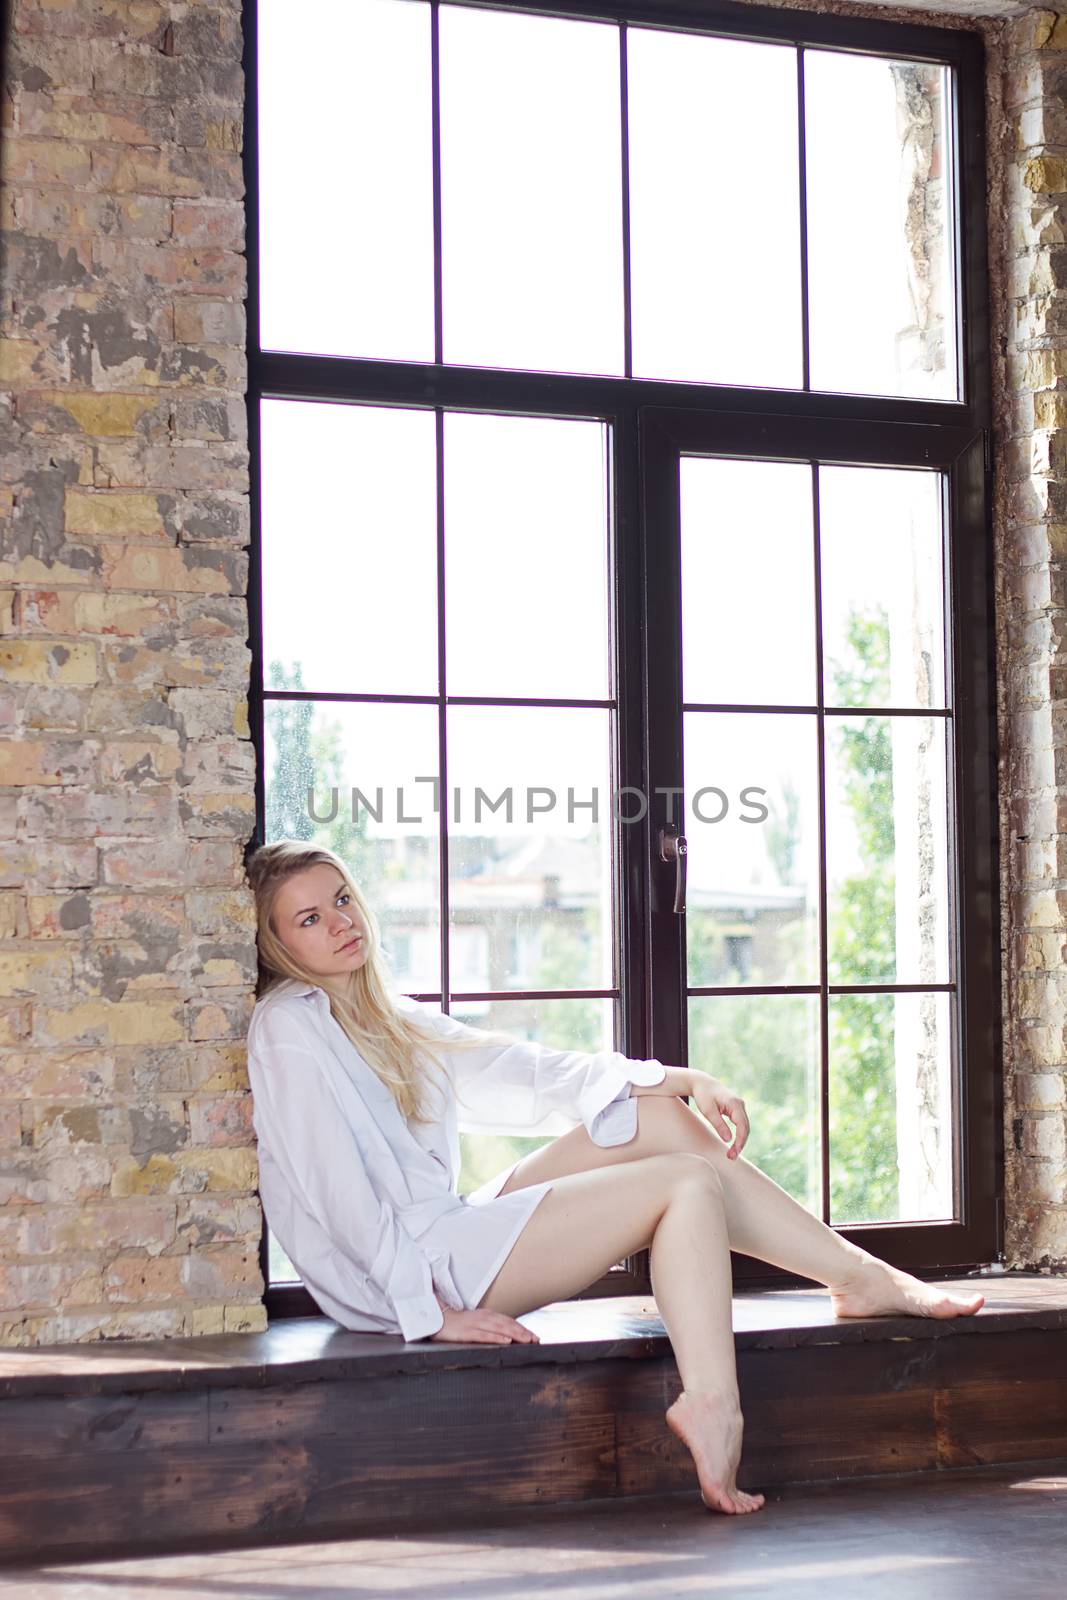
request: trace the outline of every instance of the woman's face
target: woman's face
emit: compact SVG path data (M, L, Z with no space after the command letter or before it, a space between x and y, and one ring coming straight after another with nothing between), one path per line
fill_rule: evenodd
M355 904L336 868L324 862L293 875L281 887L274 902L273 917L275 931L281 943L305 968L325 977L342 976L362 965L366 959L367 930Z

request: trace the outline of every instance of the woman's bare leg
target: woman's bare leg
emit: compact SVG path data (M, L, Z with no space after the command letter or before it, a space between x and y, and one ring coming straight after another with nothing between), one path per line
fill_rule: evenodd
M700 1155L709 1160L721 1178L730 1248L829 1286L834 1312L842 1318L898 1312L937 1318L974 1314L985 1301L980 1292L960 1299L889 1265L847 1240L800 1205L767 1175L743 1157L728 1158L725 1142L704 1119L679 1097L638 1095L638 1134L626 1144L608 1147L593 1144L584 1128L576 1129L525 1157L501 1192L571 1172L625 1163L651 1155L682 1151Z
M684 1388L667 1415L668 1423L693 1453L703 1498L709 1507L731 1513L758 1511L765 1499L736 1488L743 1427L738 1393L732 1315L732 1276L721 1180L709 1162L685 1152L653 1156L626 1164L560 1176L538 1205L479 1304L514 1317L587 1287L626 1255L649 1246L656 1303L673 1347Z

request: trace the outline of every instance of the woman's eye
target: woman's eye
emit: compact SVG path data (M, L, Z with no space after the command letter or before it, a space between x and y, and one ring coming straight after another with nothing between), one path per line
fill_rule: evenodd
M347 892L343 892L337 896L337 902L347 902L351 897ZM302 924L303 927L307 927L313 918L318 914L313 913L306 918Z

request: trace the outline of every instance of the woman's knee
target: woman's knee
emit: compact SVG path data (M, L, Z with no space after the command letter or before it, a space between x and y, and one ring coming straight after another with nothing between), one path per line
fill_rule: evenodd
M699 1153L684 1151L674 1151L647 1158L660 1164L664 1182L670 1196L683 1192L695 1191L704 1194L721 1195L723 1189L722 1178L716 1164Z
M673 1163L672 1186L674 1194L690 1194L709 1195L720 1198L723 1193L723 1181L716 1165L703 1155L695 1155L689 1150L675 1150L668 1160Z

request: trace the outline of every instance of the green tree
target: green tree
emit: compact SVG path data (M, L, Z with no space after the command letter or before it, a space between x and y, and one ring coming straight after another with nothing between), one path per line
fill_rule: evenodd
M700 997L689 1004L690 1064L731 1084L746 1100L753 1126L746 1154L801 1203L819 1210L818 1112L814 1065L818 1058L816 1002L804 996ZM893 1000L883 996L836 996L830 1007L831 1216L835 1223L895 1217L898 1181L893 1066ZM828 925L828 974L830 982L883 982L895 974L893 793L890 736L886 718L835 718L837 768L856 836L860 868L837 884ZM856 706L887 703L889 696L889 634L887 613L880 607L848 617L844 659L829 662L833 705ZM789 784L765 825L768 854L780 883L793 883L799 842L799 804L795 789ZM690 912L686 932L689 971L696 975L721 971L721 939L712 916ZM805 932L800 918L778 937L774 972L752 968L752 985L782 982L786 970L802 971Z
M266 786L266 843L285 838L311 841L317 827L310 817L306 801L307 790L316 781L309 733L315 704L310 701L266 701L266 724L275 748L274 765ZM301 663L296 662L288 675L279 660L270 662L268 673L269 686L274 689L303 690Z
M275 747L274 761L266 792L266 841L286 838L310 841L334 851L345 860L359 886L380 919L384 913L378 897L386 875L381 846L368 835L369 816L362 806L354 823L350 799L351 780L346 781L343 736L340 721L323 718L320 702L308 700L267 701L266 721ZM302 664L295 661L288 673L280 660L271 661L268 675L271 688L303 691ZM332 815L334 789L337 797L336 815Z
M787 777L782 784L782 800L780 806L772 801L768 807L769 815L763 826L766 850L780 885L792 885L795 881L796 859L799 836L800 797L797 788Z
M818 1119L814 1075L817 1058L817 996L698 996L688 1003L689 1065L724 1081L745 1099L751 1122L751 1135L744 1154L802 1204L817 1212L819 1207ZM687 917L686 940L690 971L708 971L712 948L719 940L712 914ZM781 980L753 966L749 978L754 985ZM799 920L793 932L802 933Z
M836 1223L894 1218L898 1212L899 1176L896 1130L892 996L841 995L830 1006L830 1080L829 1085L831 1218ZM856 835L860 869L839 882L829 914L828 976L831 983L891 982L895 974L895 889L892 758L888 718L841 718L836 727L839 768ZM879 605L866 613L851 612L846 630L847 658L830 664L834 703L842 706L885 705L889 699L889 625L886 610Z

